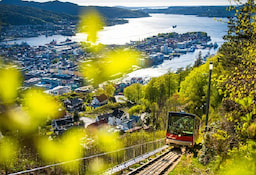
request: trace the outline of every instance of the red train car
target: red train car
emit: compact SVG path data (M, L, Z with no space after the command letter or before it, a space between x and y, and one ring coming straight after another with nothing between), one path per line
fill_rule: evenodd
M168 117L168 123L166 135L166 144L172 145L176 147L183 146L189 147L193 147L199 135L199 128L201 120L201 118L196 115L183 112L169 112Z

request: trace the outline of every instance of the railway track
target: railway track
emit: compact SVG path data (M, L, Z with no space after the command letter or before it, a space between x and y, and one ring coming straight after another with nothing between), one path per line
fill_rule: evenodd
M127 175L149 175L147 174L154 175L162 175L169 171L176 165L181 155L181 152L177 150L170 150L152 160L145 164L126 174Z

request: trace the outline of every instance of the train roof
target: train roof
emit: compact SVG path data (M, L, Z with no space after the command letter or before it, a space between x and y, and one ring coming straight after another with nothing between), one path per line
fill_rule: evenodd
M177 115L184 116L187 115L185 116L190 116L194 118L199 118L201 121L201 117L197 116L199 115L184 112L177 112L169 111L168 115L169 114L168 116L172 116Z

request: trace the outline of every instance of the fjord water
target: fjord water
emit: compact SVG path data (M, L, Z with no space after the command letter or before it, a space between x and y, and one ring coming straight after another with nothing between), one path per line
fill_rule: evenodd
M219 22L213 18L192 16L190 15L181 15L159 14L151 14L150 13L151 17L139 18L129 19L129 23L115 26L107 27L100 33L99 37L101 42L105 44L123 44L132 40L132 41L141 40L148 37L161 33L174 32L181 33L199 31L207 32L214 42L220 44L224 43L222 37L224 36L227 29L226 24ZM177 28L173 28L176 24Z
M227 24L222 22L217 21L218 19L211 18L205 17L200 17L188 15L155 14L151 14L150 13L151 17L139 18L134 18L128 19L129 23L107 27L103 28L105 29L99 33L99 42L106 44L124 44L133 41L143 40L144 38L159 34L160 33L175 32L179 33L192 32L202 31L203 32L207 32L211 38L213 43L216 42L220 46L224 42L222 37L226 34L227 28ZM129 77L137 76L148 77L154 77L159 76L169 71L174 71L178 68L185 67L189 65L193 65L195 59L198 55L199 51L202 51L203 56L210 52L211 55L217 52L217 49L213 49L209 50L205 49L203 50L197 50L193 53L189 53L181 56L172 60L165 60L163 64L153 68L142 69L129 74ZM16 41L18 44L24 41L33 46L43 45L50 42L54 39L58 42L65 41L67 37L59 35L55 35L46 37L45 36L41 36L33 38L24 38ZM86 41L86 34L77 33L76 36L68 37L74 41ZM174 24L178 27L173 28Z
M187 32L200 31L207 32L214 42L220 44L224 43L222 38L225 34L227 29L227 25L212 18L204 17L200 17L188 15L182 15L160 14L151 14L150 13L151 17L137 18L129 18L129 23L118 25L106 27L99 34L99 42L106 44L123 44L127 43L131 41L141 40L148 37L162 33L172 32L183 33ZM68 36L55 35L47 37L43 35L42 36L29 38L23 38L15 41L16 43L20 43L24 41L28 43L29 45L34 46L42 45L46 44L50 42L54 39L58 42L65 41ZM68 37L74 41L86 41L86 35L77 32L76 36ZM177 27L173 28L174 25L177 25Z
M219 22L219 20L227 20L225 19L216 19L212 18L182 15L158 14L151 14L151 17L142 18L130 19L128 24L114 26L110 27L106 27L100 34L100 42L107 44L123 44L132 40L132 41L143 40L144 38L152 36L161 33L174 32L181 33L198 31L207 32L212 39L212 43L216 42L220 46L224 43L223 37L227 31L227 25L223 22ZM194 52L185 54L178 58L175 58L171 60L166 60L160 65L153 67L138 70L131 73L127 75L126 79L130 79L133 77L157 77L162 75L170 71L172 72L177 70L178 68L185 67L189 65L193 66L195 60L198 56L198 55L201 50L202 56L204 56L210 53L210 55L216 53L218 49L199 49ZM178 27L173 28L174 24Z

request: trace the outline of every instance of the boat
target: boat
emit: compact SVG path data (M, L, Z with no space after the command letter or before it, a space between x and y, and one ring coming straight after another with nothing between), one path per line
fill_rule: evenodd
M65 42L71 42L72 40L68 38L66 38Z
M57 43L57 41L53 39L50 43L50 45L56 45Z

